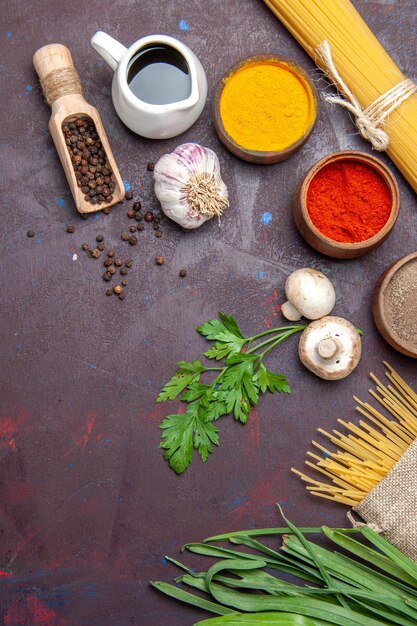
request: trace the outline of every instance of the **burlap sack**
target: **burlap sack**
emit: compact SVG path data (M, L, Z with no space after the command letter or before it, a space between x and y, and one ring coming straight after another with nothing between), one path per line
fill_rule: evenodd
M404 553L417 562L417 438L383 480L357 505L353 509L366 522Z

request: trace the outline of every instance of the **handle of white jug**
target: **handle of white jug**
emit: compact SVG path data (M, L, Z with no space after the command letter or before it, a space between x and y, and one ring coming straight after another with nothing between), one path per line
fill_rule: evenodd
M92 36L91 43L94 49L101 55L111 68L115 72L118 65L127 50L127 48L110 36L102 31L98 31Z

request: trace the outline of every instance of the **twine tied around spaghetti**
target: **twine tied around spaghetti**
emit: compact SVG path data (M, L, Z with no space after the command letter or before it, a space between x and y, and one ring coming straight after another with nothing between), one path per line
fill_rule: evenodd
M365 523L360 521L356 520L351 511L348 511L346 515L347 518L351 524L353 528L360 528L366 526L367 526L376 532L376 533L381 534L384 532L384 529L377 525L377 524L370 522Z
M320 65L326 74L345 97L324 94L323 98L330 103L339 105L351 112L355 117L356 126L363 137L370 142L375 150L384 151L389 147L389 135L382 127L385 120L398 106L417 91L417 86L409 79L403 80L373 101L367 107L362 108L359 102L343 80L337 70L333 60L330 45L326 39L317 47L316 52L320 61Z
M79 94L83 95L82 85L78 74L74 67L69 67L52 70L40 81L43 93L48 104L50 107L56 99L65 95L75 94Z

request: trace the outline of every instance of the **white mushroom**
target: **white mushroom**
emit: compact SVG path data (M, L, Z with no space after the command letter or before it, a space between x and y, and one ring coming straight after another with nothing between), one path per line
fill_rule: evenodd
M356 328L348 321L343 318L331 316L327 316L309 324L300 337L299 346L299 356L302 363L311 371L323 379L334 380L342 379L350 374L359 362L361 354L361 340Z
M327 315L332 311L335 303L335 292L332 284L328 278L322 273L312 268L302 268L293 272L287 279L285 285L285 293L288 301L283 304L281 308L282 315L291 321L298 321L303 316L308 319L315 320Z

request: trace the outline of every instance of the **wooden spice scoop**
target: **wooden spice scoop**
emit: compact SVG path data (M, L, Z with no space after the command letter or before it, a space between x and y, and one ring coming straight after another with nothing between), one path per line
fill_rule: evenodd
M46 99L52 110L49 126L50 131L73 196L77 209L81 213L92 213L111 206L123 199L125 194L123 182L115 162L100 116L96 108L87 103L82 94L82 86L78 75L74 67L71 54L68 48L60 44L51 44L38 49L33 58L34 67L40 79L43 92ZM84 199L84 194L78 186L62 128L63 123L71 123L77 119L89 117L95 126L109 165L115 185L112 200L101 204L92 204Z

